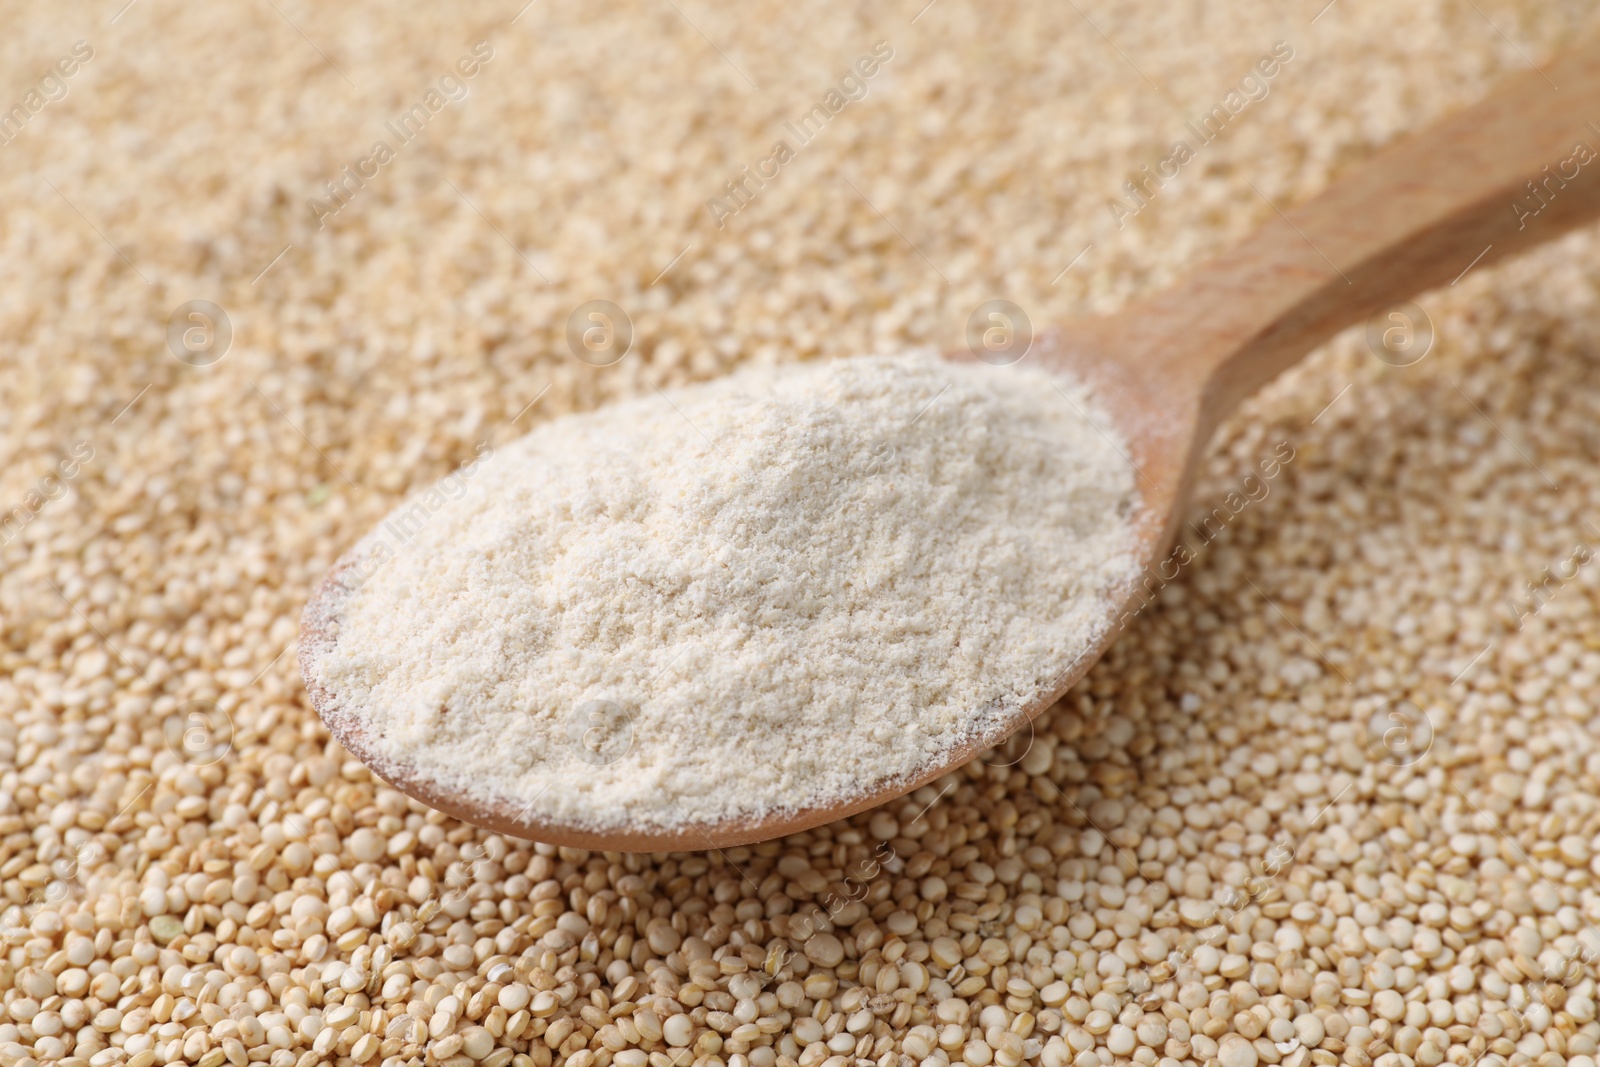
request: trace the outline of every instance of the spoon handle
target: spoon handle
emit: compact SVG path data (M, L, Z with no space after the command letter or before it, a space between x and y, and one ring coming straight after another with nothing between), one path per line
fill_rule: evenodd
M1280 210L1252 236L1154 299L1117 317L1139 334L1134 349L1148 362L1141 377L1154 389L1175 388L1174 397L1200 396L1200 440L1241 400L1337 331L1420 292L1459 281L1466 273L1550 239L1600 214L1600 38L1561 55L1547 67L1510 77L1479 103L1427 127L1374 157L1304 204Z

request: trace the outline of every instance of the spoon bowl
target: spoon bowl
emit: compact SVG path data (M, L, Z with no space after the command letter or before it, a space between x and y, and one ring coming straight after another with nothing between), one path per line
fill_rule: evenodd
M1025 359L1085 382L1114 425L1099 428L1128 445L1126 457L1137 473L1133 549L1143 575L1153 577L1179 526L1199 459L1213 430L1238 402L1341 329L1422 291L1459 281L1466 273L1565 233L1600 213L1600 134L1600 49L1593 41L1565 54L1544 69L1510 78L1485 99L1374 156L1303 205L1284 210L1248 180L1250 194L1272 206L1268 223L1170 288L1110 316L1079 320L1036 337ZM369 561L351 553L329 572L306 606L299 655L310 701L340 744L397 788L437 810L503 834L596 851L660 851L724 847L778 838L866 810L932 781L997 744L1052 704L1086 673L1145 601L1144 580L1129 586L1100 634L1060 668L1055 685L1003 725L956 748L940 763L868 789L844 802L761 818L657 828L599 831L541 821L522 800L483 801L462 796L378 751L359 716L345 712L316 681L311 663L337 641L342 606L360 582ZM1563 165L1588 153L1572 175ZM963 350L949 359L974 359Z

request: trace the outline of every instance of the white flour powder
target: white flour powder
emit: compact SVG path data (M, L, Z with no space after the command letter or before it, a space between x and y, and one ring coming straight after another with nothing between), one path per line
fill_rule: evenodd
M951 364L929 353L759 370L550 422L487 459L458 499L437 512L320 627L333 639L311 650L307 670L338 716L357 722L383 759L484 803L510 803L542 820L595 829L721 822L841 800L907 777L973 737L991 737L1051 685L1107 623L1114 597L1136 569L1130 551L1134 472L1104 431L1111 427L1079 385L1036 369Z

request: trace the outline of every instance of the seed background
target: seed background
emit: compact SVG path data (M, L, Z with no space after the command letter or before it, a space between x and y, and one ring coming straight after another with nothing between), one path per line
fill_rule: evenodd
M1309 195L1378 148L1572 40L1585 26L1584 5L1479 2L982 5L704 4L466 4L412 11L275 0L213 9L139 0L130 6L3 4L0 105L10 108L81 38L96 54L0 153L0 508L12 509L82 440L94 457L0 552L0 878L8 935L0 975L0 1064L435 1062L633 1067L1072 1063L1592 1063L1595 1052L1596 803L1597 575L1586 567L1518 628L1504 601L1600 534L1594 234L1584 232L1422 298L1437 334L1416 366L1385 367L1352 330L1250 403L1220 433L1195 498L1198 517L1284 440L1297 456L1064 702L1008 748L875 813L765 846L669 856L606 856L500 840L410 804L333 746L306 704L292 654L300 605L327 565L407 492L552 414L755 363L960 341L972 308L1002 295L1043 325L1156 289L1275 213ZM1121 231L1104 204L1280 40L1296 50L1270 88ZM719 231L704 207L880 39L896 53L854 102ZM495 58L320 231L306 204L480 40ZM636 345L615 367L592 368L566 350L567 314L594 298L628 311ZM235 336L215 365L186 366L166 349L167 316L193 298L225 307ZM1370 716L1395 699L1426 711L1432 746L1403 767L1371 735Z

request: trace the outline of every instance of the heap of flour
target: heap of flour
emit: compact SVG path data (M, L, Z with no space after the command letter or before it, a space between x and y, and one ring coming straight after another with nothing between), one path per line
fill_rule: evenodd
M903 780L975 738L994 738L1102 633L1137 566L1132 555L1133 472L1091 397L1073 381L1023 366L958 365L924 352L763 369L554 420L489 457L445 507L396 511L426 520L316 628L322 639L305 658L308 680L323 690L324 714L359 727L380 773L416 776L485 805L517 809L538 820L597 830L715 823L819 806ZM353 550L357 559L394 540L382 527Z

